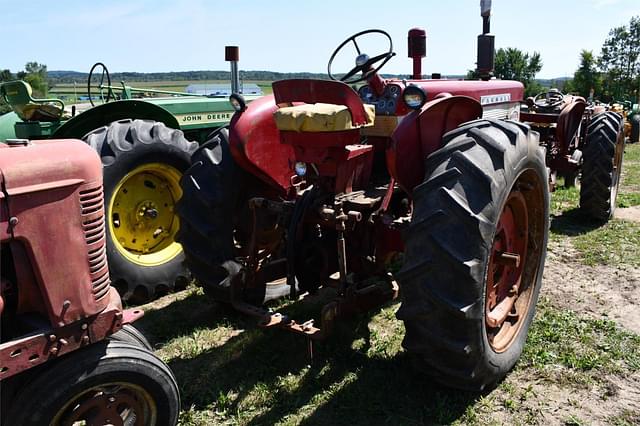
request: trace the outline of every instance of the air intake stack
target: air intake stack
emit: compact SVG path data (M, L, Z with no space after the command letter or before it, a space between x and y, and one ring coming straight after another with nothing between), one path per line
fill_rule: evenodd
M419 28L414 28L408 31L408 57L413 58L413 72L412 79L418 80L422 78L421 61L426 55L426 30Z

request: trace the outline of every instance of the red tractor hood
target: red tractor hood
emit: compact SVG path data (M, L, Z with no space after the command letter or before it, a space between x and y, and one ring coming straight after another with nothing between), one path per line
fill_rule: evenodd
M6 144L0 144L0 177L3 181L3 189L8 196L41 191L47 189L93 181L96 177L96 170L101 170L100 159L95 155L87 155L87 144L78 140L40 140L31 142L27 145L10 146Z
M427 100L431 100L443 93L448 93L452 95L458 95L471 97L479 102L483 105L487 104L507 102L515 102L523 100L524 92L524 87L522 83L516 81L502 80L478 81L480 80L455 80L437 79L435 80L407 80L407 85L411 84L422 87L427 93ZM396 81L397 85L401 81Z
M16 247L14 258L21 252L25 253L20 262L16 262L17 283L23 288L33 280L37 285L31 287L34 297L41 296L51 323L60 326L94 315L105 309L111 299L105 248L102 185L102 165L97 153L84 142L77 140L42 140L11 145L0 144L0 177L2 181L2 194L0 198L0 234L3 243L9 242Z

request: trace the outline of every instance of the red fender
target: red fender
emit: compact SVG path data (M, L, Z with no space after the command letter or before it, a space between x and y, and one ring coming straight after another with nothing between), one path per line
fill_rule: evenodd
M229 133L231 154L238 165L250 173L259 178L282 195L291 188L291 178L294 174L293 167L295 160L293 149L290 145L280 144L280 133L273 118L273 114L278 108L272 95L267 95L250 103L245 111L236 113L231 120Z
M403 190L410 194L416 186L423 181L425 173L424 163L427 156L442 147L442 138L445 133L457 127L461 124L482 117L482 105L473 98L465 96L447 96L429 101L418 111L412 111L402 120L391 136L392 142L386 153L387 166L392 176Z
M586 108L586 103L583 97L576 97L573 101L562 110L558 118L556 132L556 137L559 143L561 150L561 155L568 155L570 145L577 135L582 121L583 114Z

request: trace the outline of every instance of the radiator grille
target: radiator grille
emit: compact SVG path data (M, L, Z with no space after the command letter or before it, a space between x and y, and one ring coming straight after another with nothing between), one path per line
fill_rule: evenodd
M88 263L91 280L92 289L95 300L99 301L108 294L110 283L106 252L104 205L103 191L101 186L87 187L80 191L81 214L84 234L88 252Z

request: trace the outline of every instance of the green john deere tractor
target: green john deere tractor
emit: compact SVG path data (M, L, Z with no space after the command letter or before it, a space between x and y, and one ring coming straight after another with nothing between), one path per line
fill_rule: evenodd
M187 283L189 275L183 261L182 247L173 239L180 225L174 211L175 204L181 195L179 180L189 164L191 154L214 131L226 125L231 119L233 109L226 95L216 97L185 93L133 88L128 86L112 87L109 74L104 64L98 63L91 68L87 88L89 104L73 106L69 112L60 99L33 99L30 86L25 81L12 81L0 85L0 96L12 107L13 112L0 116L0 141L13 138L29 139L64 138L83 139L101 155L103 168L106 226L107 252L112 282L124 299L136 303L143 302ZM237 50L227 49L227 60L232 62L232 78L231 91L238 92ZM243 95L249 102L260 95Z

